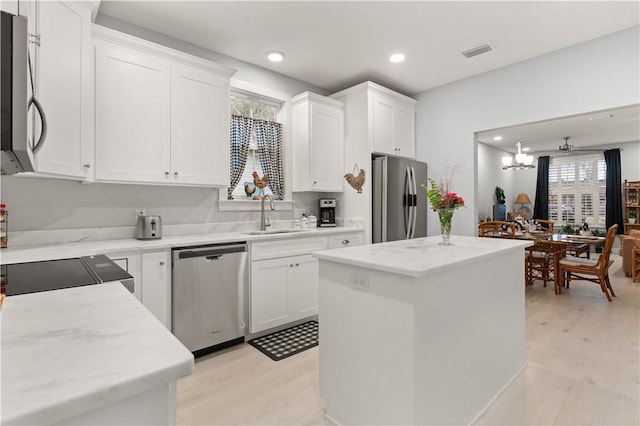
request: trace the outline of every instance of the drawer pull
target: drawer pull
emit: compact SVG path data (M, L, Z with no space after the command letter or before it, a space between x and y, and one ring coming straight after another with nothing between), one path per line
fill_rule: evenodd
M351 242L347 239L344 240L340 243L343 245L347 245Z
M160 261L159 263L161 266L165 265L165 262L164 261Z

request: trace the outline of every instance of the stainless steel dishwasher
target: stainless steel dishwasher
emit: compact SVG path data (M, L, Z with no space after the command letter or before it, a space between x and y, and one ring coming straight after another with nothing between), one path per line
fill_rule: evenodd
M172 250L172 332L185 346L197 356L221 347L242 342L246 333L246 316L248 311L245 303L248 286L247 279L247 244L239 243L212 245L197 247L177 248Z

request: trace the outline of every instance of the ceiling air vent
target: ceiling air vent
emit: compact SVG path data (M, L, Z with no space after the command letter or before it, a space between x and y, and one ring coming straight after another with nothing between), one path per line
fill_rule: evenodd
M493 50L493 47L488 43L484 43L475 47L474 47L462 52L462 53L466 58L470 58L481 54L489 52Z

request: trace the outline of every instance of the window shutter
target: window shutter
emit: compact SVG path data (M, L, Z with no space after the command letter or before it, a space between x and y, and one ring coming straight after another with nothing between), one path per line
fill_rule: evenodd
M549 219L559 224L565 223L576 224L586 223L597 226L605 226L605 217L606 165L602 155L572 156L567 156L552 158L549 169Z

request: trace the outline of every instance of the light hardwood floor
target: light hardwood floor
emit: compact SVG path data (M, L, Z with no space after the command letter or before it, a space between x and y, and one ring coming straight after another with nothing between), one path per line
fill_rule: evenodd
M609 303L598 286L588 282L573 282L569 290L558 296L554 295L553 285L544 288L539 281L526 289L526 344L528 365L523 373L494 401L477 422L482 425L568 425L640 425L640 283L633 283L621 273L621 257L612 255L611 283L618 297ZM331 424L323 418L324 405L319 397L318 382L318 347L275 363L251 346L243 344L198 360L194 374L178 382L178 424L203 425L235 424L240 425L292 425Z

